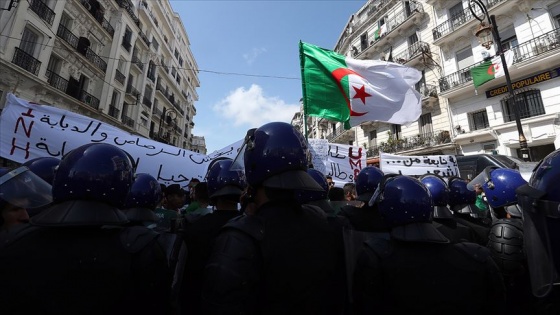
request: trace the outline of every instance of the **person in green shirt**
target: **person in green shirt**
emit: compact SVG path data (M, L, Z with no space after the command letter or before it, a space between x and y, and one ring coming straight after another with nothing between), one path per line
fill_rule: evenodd
M166 187L165 192L163 207L157 208L154 212L157 217L158 217L157 228L163 230L173 231L177 228L179 216L179 209L184 205L186 194L185 190L183 190L179 184L173 184Z
M478 211L484 212L488 211L488 206L485 200L484 199L484 193L482 188L480 184L476 184L475 187L475 191L477 195L475 203L475 206L480 210Z

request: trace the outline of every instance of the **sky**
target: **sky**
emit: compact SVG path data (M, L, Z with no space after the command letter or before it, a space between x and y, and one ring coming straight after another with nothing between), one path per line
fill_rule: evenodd
M349 18L365 4L368 0L324 1L317 0L291 1L277 0L257 1L170 0L172 7L180 15L189 38L191 50L198 66L200 86L197 90L199 99L195 104L197 111L193 135L205 137L207 154L220 149L244 138L247 130L274 121L290 122L295 112L299 111L302 94L299 54L299 40L328 49L333 49Z

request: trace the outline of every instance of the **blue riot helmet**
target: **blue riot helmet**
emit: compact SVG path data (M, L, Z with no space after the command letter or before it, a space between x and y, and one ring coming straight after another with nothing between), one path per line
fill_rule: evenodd
M130 188L134 180L134 176L132 162L127 153L114 145L102 143L93 143L80 146L63 157L56 172L53 184L53 198L56 203L69 200L92 200L106 203L118 207L123 207Z
M356 199L364 202L368 202L377 188L383 177L383 172L379 168L372 166L368 166L363 168L358 174L355 179L357 197Z
M27 161L21 165L26 166L34 173L50 184L52 184L54 177L55 171L57 167L60 162L60 160L54 157L40 157Z
M396 239L406 241L418 241L444 243L450 242L431 224L433 217L433 204L430 192L424 184L414 177L390 174L384 176L378 188L372 197L371 203L377 203L379 212L387 223L391 226L391 236Z
M20 208L29 209L42 207L52 202L51 185L38 176L25 166L21 166L14 169L0 168L0 210L6 206L6 204L10 204Z
M523 221L524 243L527 254L527 259L533 294L538 297L548 296L554 285L560 285L560 161L560 150L556 150L545 157L535 169L528 183L519 187L516 191L518 198L518 202L523 211Z
M433 217L442 219L445 218L453 218L453 214L448 207L449 201L449 189L445 180L441 177L435 174L426 174L421 177L420 180L426 187L430 192L433 204L434 204L434 212Z
M476 201L476 192L467 188L467 181L461 178L457 177L452 177L448 179L449 195L449 205L453 211L457 211L474 204Z
M480 185L485 193L487 201L491 207L496 208L509 206L517 203L517 197L515 191L517 188L527 183L523 178L518 170L504 168L490 167L485 168L483 172L476 176L472 181L468 183L467 188L474 191L476 185Z
M159 183L152 175L145 173L137 173L127 196L124 207L125 209L132 208L144 208L154 210L160 203L163 197L163 193Z
M320 191L298 190L297 194L298 196L298 200L302 203L307 203L309 202L328 199L328 193L329 189L327 180L325 175L316 169L310 168L306 172L324 189Z
M217 161L211 165L206 175L206 179L208 190L208 194L211 200L223 196L231 196L239 198L247 186L244 173L240 170L234 170L231 168L233 161L230 159L224 159Z
M242 148L245 173L248 184L253 187L262 186L270 188L289 190L294 189L316 190L320 191L324 189L307 173L310 152L306 141L302 134L290 124L282 122L274 122L266 124L255 130L249 130Z

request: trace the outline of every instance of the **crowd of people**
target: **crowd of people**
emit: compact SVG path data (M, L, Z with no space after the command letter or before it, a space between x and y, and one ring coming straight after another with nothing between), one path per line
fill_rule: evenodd
M185 187L175 184L164 186L149 174L137 172L130 154L115 146L102 143L85 144L58 158L37 158L15 168L0 168L0 309L3 314L443 314L560 314L560 149L543 158L527 183L516 170L490 167L470 181L458 177L444 178L430 173L419 176L384 174L378 167L364 166L353 182L337 188L331 178L310 166L309 148L303 135L288 123L273 122L248 131L238 159L212 160L203 181L194 179Z

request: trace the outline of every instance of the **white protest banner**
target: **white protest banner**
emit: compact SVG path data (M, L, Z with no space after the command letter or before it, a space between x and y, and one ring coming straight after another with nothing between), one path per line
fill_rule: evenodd
M152 175L161 183L168 185L175 183L185 187L191 179L196 178L203 181L209 162L215 159L229 158L233 159L237 154L243 141L243 139L211 154L205 155L169 145L126 132L113 126L91 118L51 106L32 103L16 97L12 94L8 94L6 104L0 117L0 156L19 163L23 163L34 158L48 156L60 158L73 149L88 143L107 143L115 145L128 152L136 161L138 173L147 173Z
M313 167L322 173L326 175L326 164L329 144L327 139L308 139L309 148L311 152L312 157L312 161Z
M389 154L380 152L380 169L386 174L418 175L431 174L439 175L443 177L460 176L457 160L454 155L439 155L417 156L405 156Z
M358 175L362 168L366 166L366 157L364 148L354 146L332 143L328 143L328 150L327 148L326 156L322 155L325 170L324 174L327 176L331 176L337 187L341 187L348 182L354 182L354 178ZM315 141L321 139L308 139L311 148L313 148L312 151L319 152L324 152L324 141ZM318 169L319 158L314 159L314 167Z

